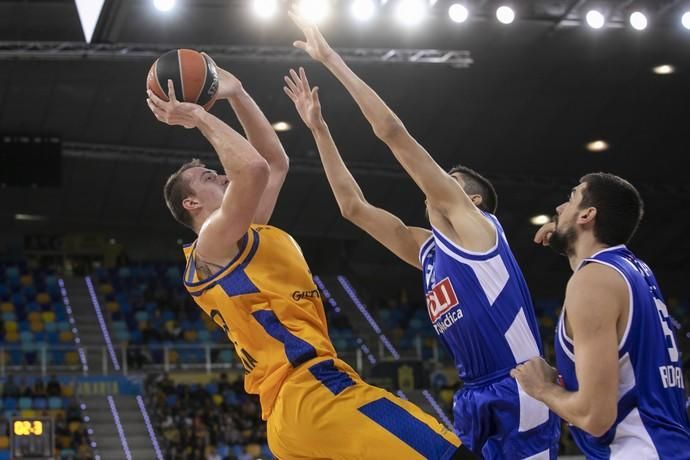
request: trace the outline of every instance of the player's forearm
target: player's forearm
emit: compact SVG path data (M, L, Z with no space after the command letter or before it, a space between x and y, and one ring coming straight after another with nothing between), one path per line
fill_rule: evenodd
M571 392L556 384L550 383L536 397L546 404L552 411L571 424L587 432L596 436L601 436L609 429L615 419L615 413L613 418L604 412L604 408L607 404L600 404L592 398L587 396L581 391Z
M312 131L328 181L337 201L342 214L346 216L351 214L356 206L365 202L364 196L361 189L343 161L327 125L324 122Z
M240 89L228 99L244 130L248 140L270 165L272 171L283 171L287 172L289 165L289 160L281 143L275 131L261 110L253 99L244 89Z
M203 110L197 115L199 120L196 126L213 147L216 152L227 175L231 177L236 177L249 170L265 168L267 163L249 143L243 136L238 133L228 125L213 115Z
M404 127L399 119L396 115L386 104L371 87L367 85L364 81L351 70L339 55L335 54L323 63L344 86L351 95L372 127L376 136L385 141L390 136L399 129L404 129Z

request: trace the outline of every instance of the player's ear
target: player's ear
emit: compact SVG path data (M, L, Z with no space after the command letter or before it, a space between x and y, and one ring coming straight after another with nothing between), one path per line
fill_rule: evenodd
M578 223L582 224L586 224L590 222L594 221L597 214L597 209L594 207L587 207L579 212Z
M201 206L200 202L194 197L187 197L182 201L182 205L184 209L189 210L187 211L192 210L200 208Z
M479 208L483 202L483 198L481 195L477 194L474 194L469 196L475 206Z

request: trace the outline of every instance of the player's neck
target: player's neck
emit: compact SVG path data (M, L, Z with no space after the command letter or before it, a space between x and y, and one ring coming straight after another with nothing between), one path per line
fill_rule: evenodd
M610 246L604 244L597 240L591 232L586 233L580 234L574 246L574 251L572 255L569 255L569 262L572 270L575 271L583 260L589 258L598 252Z

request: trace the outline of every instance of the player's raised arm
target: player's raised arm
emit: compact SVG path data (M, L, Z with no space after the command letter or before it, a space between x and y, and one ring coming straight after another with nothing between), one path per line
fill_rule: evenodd
M244 89L240 80L231 73L215 65L218 70L219 82L218 97L227 99L234 111L244 130L249 143L262 155L269 165L270 171L268 182L253 220L254 223L261 224L268 223L272 214L289 168L289 159L276 133L264 114L254 100Z
M269 177L269 167L266 161L246 139L226 124L196 104L182 103L176 100L172 82L169 81L169 102L163 101L149 90L147 103L158 120L168 124L199 129L214 148L229 179L220 208L212 214L200 229L197 245L197 252L210 262L222 263L236 254L237 248L236 243L247 231L255 216ZM209 174L201 176L200 180L218 180Z
M459 184L435 162L428 152L411 136L401 121L372 88L371 88L349 68L342 58L330 47L316 25L308 23L291 11L290 16L305 35L306 41L296 41L293 45L304 50L314 59L324 64L344 86L354 99L369 122L376 136L388 145L396 158L426 196L428 205L442 212L451 208L457 209L459 205L463 208L476 212L475 206Z
M330 185L342 214L347 219L365 231L403 260L411 265L420 268L418 253L421 245L431 234L428 230L407 226L396 216L367 202L359 186L345 165L322 115L318 92L318 87L310 88L305 72L301 67L298 73L293 70L284 78L287 86L283 89L293 102L301 118L313 134Z
M565 303L567 322L572 330L575 367L579 389L573 393L555 383L556 371L552 369L539 357L517 367L511 372L528 394L542 401L566 421L597 437L606 433L616 420L618 395L618 345L617 322L623 305L629 302L627 288L623 279L612 269L601 264L592 263L579 270L572 278L567 288Z

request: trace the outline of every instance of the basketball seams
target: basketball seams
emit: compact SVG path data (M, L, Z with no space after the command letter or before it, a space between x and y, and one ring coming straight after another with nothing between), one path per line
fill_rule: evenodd
M182 50L178 48L177 52L178 64L181 90L182 94L179 100L184 101L186 101L185 94L185 90L184 77L182 61L183 57L182 56Z
M200 85L199 84L199 89L195 99L194 98L194 102L198 102L201 95L205 86L206 79L208 75L208 64L205 58L201 53L200 55L203 62L204 74L204 75Z
M153 80L157 86L159 91L157 95L167 101L169 98L166 91L163 91L163 89L160 82L158 74L158 66L159 60L157 59L153 66ZM155 94L157 89L153 88L152 88Z

